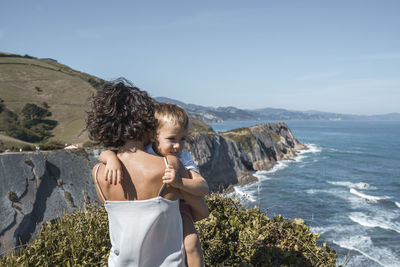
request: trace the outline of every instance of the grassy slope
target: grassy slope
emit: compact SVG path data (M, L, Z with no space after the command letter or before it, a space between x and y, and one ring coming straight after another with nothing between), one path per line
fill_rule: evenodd
M15 112L18 113L26 103L34 103L39 105L45 101L49 104L52 115L49 119L58 121L58 126L53 130L54 138L66 142L81 142L87 139L86 133L81 133L84 128L87 104L87 99L95 92L95 88L88 82L89 77L99 82L98 78L79 72L59 63L47 60L34 59L17 57L2 57L0 52L0 97L5 101L6 107Z
M196 133L205 133L214 132L212 128L212 127L200 120L192 117L190 117L189 134L190 135Z
M0 134L0 147L4 146L7 147L13 147L11 146L18 147L22 147L26 145L30 145L32 144L18 139L16 139L14 138L1 133Z

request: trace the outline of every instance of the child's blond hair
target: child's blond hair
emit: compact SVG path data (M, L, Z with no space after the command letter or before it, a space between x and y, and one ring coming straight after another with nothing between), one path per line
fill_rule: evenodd
M157 120L157 126L158 130L161 127L166 123L170 123L179 125L181 127L185 130L187 130L189 126L189 119L187 114L185 110L180 106L175 104L169 103L159 103L156 105L155 112L155 117Z

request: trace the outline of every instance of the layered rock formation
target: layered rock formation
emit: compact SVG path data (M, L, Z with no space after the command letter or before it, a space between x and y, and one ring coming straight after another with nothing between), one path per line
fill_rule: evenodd
M98 160L99 150L86 151L71 151L34 152L26 153L12 153L0 155L0 210L0 253L19 244L27 242L36 231L37 225L41 225L44 220L52 220L63 215L64 212L71 212L78 207L82 207L84 202L97 199L96 192L91 177L91 169Z
M212 191L216 191L220 188L226 188L232 185L241 185L258 180L250 171L263 170L267 170L271 168L280 160L288 159L296 155L296 151L307 148L295 138L288 127L285 123L270 123L272 124L259 125L247 128L242 128L227 132L218 134L212 133L193 133L186 146L193 156L198 165L200 172L206 179Z
M98 157L101 149L83 150L63 151L16 153L0 154L0 254L20 244L29 241L43 221L52 220L61 216L65 212L69 212L82 207L85 202L98 199L91 177L91 169L98 161ZM297 150L306 148L296 140L285 123L273 123L240 129L220 134L212 133L193 133L187 145L188 150L192 153L201 173L206 179L212 191L238 184L243 184L257 180L250 171L270 169L278 160L287 159L295 155Z

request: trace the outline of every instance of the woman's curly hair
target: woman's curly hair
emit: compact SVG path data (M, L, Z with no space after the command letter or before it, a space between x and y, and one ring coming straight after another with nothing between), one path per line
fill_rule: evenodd
M156 127L156 120L154 116L154 110L156 102L144 91L142 91L125 80L118 79L116 82L104 84L100 90L91 98L91 110L87 112L88 115L86 127L89 133L89 139L100 142L107 146L112 146L116 147L121 146L129 139L142 141L144 137L154 132Z

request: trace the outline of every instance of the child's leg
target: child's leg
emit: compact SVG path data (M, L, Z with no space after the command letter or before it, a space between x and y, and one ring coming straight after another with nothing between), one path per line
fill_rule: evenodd
M203 267L204 265L204 259L203 254L197 232L194 226L193 220L186 215L187 214L182 213L183 231L184 243L186 255L187 266L190 267L198 266Z

